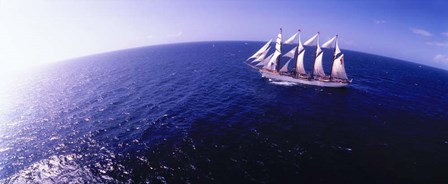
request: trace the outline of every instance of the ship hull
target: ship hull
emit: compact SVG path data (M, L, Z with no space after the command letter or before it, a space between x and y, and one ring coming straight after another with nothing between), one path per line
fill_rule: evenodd
M313 79L295 78L290 76L284 75L279 75L278 73L274 73L269 71L260 70L260 72L263 78L266 78L271 79L275 81L281 81L297 83L309 85L319 86L326 87L339 88L348 86L351 83L345 82L325 81L324 81Z

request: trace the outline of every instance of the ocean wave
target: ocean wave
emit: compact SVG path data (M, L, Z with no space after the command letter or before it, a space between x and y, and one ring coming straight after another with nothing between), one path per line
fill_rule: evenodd
M19 171L2 182L16 184L29 183L68 183L72 182L79 183L92 183L114 182L113 179L106 176L102 177L98 175L93 173L89 168L77 164L76 160L82 157L82 156L74 154L69 154L67 155L51 156L47 159L39 161L24 169Z

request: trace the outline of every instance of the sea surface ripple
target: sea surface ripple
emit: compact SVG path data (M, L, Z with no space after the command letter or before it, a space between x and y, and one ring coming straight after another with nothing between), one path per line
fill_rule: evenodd
M89 56L50 65L25 74L1 89L5 102L0 109L0 182L7 183L146 183L294 183L305 182L318 183L341 182L376 183L429 183L448 182L448 157L448 72L442 70L385 57L344 50L347 73L354 83L347 88L335 89L268 81L242 62L263 44L258 42L201 42L144 47ZM312 61L305 63L309 72ZM331 64L324 62L327 72Z

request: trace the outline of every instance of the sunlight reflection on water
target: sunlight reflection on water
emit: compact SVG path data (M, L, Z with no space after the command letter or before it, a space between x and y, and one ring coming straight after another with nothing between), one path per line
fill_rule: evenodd
M0 121L3 122L0 126L0 130L2 129L1 126L4 125L5 119L5 117L8 113L11 108L12 103L14 99L14 84L16 84L16 80L19 78L18 73L11 73L7 72L9 73L0 73L0 97L1 101L0 106Z
M83 156L72 154L68 154L70 155L52 156L47 159L42 160L33 164L27 168L20 171L5 182L12 183L27 183L31 182L44 183L52 183L56 181L58 182L65 183L76 182L74 183L96 182L100 182L101 180L97 178L89 169L80 165L76 163L76 160L81 158Z
M20 101L21 91L20 89L24 87L23 80L31 70L27 69L19 70L10 71L0 70L0 153L10 149L4 140L9 138L11 127L19 125L16 121L11 121L10 117L15 113L15 106L19 105L18 101Z
M21 93L22 89L26 88L25 81L31 77L32 77L32 73L39 69L41 67L24 67L20 69L13 69L9 70L5 68L1 69L0 70L0 118L10 113L13 108L12 107L13 104L17 104L16 101L20 100ZM1 120L5 119L0 119Z

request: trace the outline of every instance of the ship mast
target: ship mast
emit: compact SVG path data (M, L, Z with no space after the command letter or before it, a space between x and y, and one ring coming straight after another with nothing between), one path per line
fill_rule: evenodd
M278 67L280 59L279 58L281 55L281 44L282 32L282 28L280 28L280 32L277 37L276 41L275 50L272 57L267 64L263 66L263 68L271 71L275 71L277 72L279 71Z
M315 54L315 60L313 64L313 69L311 71L311 78L314 78L314 72L316 65L315 67L316 63L316 60L320 51L318 50L320 50L319 46L320 48L319 43L319 38L320 32L317 32L316 37L317 35L317 39L316 46L317 46L314 56Z
M335 44L333 59L333 61L336 59L337 53L338 55L336 48L337 50L336 46L338 43L338 34L336 34L335 39L336 39ZM333 73L333 71L334 61L332 64L332 66L330 70L330 77L329 79L331 80L333 78L331 74Z
M296 70L296 74L297 76L302 75L306 75L306 72L304 66L304 57L305 49L303 45L302 46L301 37L301 31L299 28L298 33L298 42L297 51Z
M345 70L344 61L343 63L344 55L339 48L338 41L338 39L336 39L335 50L334 58L333 61L331 77L348 81L348 78Z
M281 35L277 38L276 42L277 40L276 47L276 52L279 52L279 56L276 59L275 71L279 72L280 68L281 48L282 44L281 41L282 32L282 28L280 28L280 34L278 35Z
M299 39L297 47L297 51L294 55L293 59L296 58L296 65L294 69L295 69L295 75L298 76L298 71L297 73L298 69L298 66L297 68L298 62L298 57L300 50L299 51L300 47L300 43L301 45L300 40L300 35L301 31L302 30L298 29L298 33L297 34L299 35Z
M288 72L288 67L290 62L294 60L296 57L296 52L298 49L297 45L296 47L294 47L289 51L282 55L282 57L285 57L290 59L280 68L279 72ZM294 44L294 41L297 36L300 32L300 29L298 32L293 35L288 39L284 42L282 43L285 44Z

